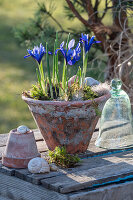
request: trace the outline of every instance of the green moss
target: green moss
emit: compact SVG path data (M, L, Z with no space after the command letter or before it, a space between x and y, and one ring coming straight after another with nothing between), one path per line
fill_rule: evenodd
M45 94L44 91L41 89L39 84L36 85L32 85L32 88L28 91L24 91L23 94L28 97L31 98L38 100L50 100L57 99L59 96L59 89L58 85L52 86L53 96L53 98L51 98L50 92L50 88L48 84L46 88L47 88L47 90Z
M98 94L93 91L90 86L86 86L86 84L83 89L83 100L92 100L98 97Z
M75 84L72 84L70 88L69 88L67 93L68 99L69 100L71 101L72 100L74 95L79 91L80 91L80 88L78 83L73 83Z
M44 93L42 89L41 89L39 85L32 85L32 89L31 87L30 91L27 92L26 90L23 94L27 96L28 97L38 100L50 100L50 99L47 94Z
M92 100L98 97L98 94L92 90L90 86L86 86L86 84L83 89L81 88L78 82L73 84L72 84L70 88L68 90L67 94L67 98L69 101L73 100L73 97L77 94L78 94L80 99L85 100Z
M80 158L76 155L74 155L68 154L65 147L56 147L54 151L49 151L50 162L53 163L54 163L59 166L67 168L73 167L78 163L80 162Z

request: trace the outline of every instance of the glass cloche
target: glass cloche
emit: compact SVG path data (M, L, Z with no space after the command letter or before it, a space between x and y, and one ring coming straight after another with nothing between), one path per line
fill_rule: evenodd
M128 147L133 146L133 132L132 121L131 106L129 98L126 92L121 89L121 85L122 85L121 81L118 79L114 79L111 83L112 90L110 91L111 93L111 97L106 103L103 109L100 122L99 135L95 143L95 145L102 148L113 149L127 148Z

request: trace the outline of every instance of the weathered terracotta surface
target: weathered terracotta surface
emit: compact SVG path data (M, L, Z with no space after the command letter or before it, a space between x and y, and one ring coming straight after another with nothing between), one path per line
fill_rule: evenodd
M34 136L33 131L28 131L27 133L23 134L17 132L17 129L12 129L14 130L11 130L9 135L5 151L2 157L2 164L8 167L17 168L27 168L28 164L29 161L33 158L40 156L40 154L38 153L36 144Z
M107 94L103 96L98 98L93 101L90 100L86 101L50 101L44 101L31 99L24 96L22 96L22 98L29 106L30 111L31 111L36 122L38 127L40 130L45 141L46 141L47 145L50 150L54 150L56 146L63 146L63 145L67 148L67 152L70 153L79 153L84 152L86 151L93 133L96 125L98 121L99 117L96 115L94 107L94 101L97 105L101 111L106 101L110 96L110 94Z

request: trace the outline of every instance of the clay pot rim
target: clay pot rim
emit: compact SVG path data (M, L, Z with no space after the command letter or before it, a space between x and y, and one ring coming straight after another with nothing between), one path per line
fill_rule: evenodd
M98 103L103 101L103 102L107 99L109 99L111 95L110 96L110 92L109 92L105 94L97 98L96 98L93 100L77 101L53 101L55 100L51 101L41 100L36 100L31 98L25 97L27 96L22 95L22 99L26 102L37 104L52 105L53 105L53 104L58 106L63 105L61 106L66 105L64 106L68 105L69 106L74 105L72 106L76 105L74 106L78 105L79 106L84 104L84 105L88 104L86 105L91 105L93 102Z

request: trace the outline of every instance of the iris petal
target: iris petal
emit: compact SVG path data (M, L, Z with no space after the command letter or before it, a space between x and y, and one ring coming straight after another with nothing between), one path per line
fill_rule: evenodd
M101 41L95 41L92 43L101 43Z
M61 48L59 48L55 50L55 55L57 55L57 54L60 49Z
M91 47L94 42L94 40L95 36L92 36L89 42L89 44L87 48L87 51L89 51Z
M29 54L27 55L25 55L24 58L30 57L32 55Z
M71 49L73 46L74 48L75 40L73 39L69 42L68 47L68 49Z
M76 64L74 63L80 59L81 48L80 47L80 43L78 43L75 49L72 49L73 45L74 47L75 41L73 38L69 43L68 46L68 50L63 48L64 44L64 43L63 41L60 45L60 48L56 49L55 54L56 55L58 54L56 53L60 50L65 59L67 64L71 65Z
M73 58L74 50L70 49L69 49L67 53L67 58L66 59L68 64L69 60L71 60Z
M52 55L52 52L48 51L48 54L51 55Z
M43 55L47 53L46 52L45 48L42 44L41 42L39 48L38 46L34 46L33 50L27 49L27 50L29 54L24 57L25 58L30 57L28 56L32 56L40 65ZM52 54L49 50L48 54Z
M75 50L77 51L81 51L80 44L80 42L79 42L76 47Z
M83 42L83 41L88 43L89 34L88 36L88 34L84 34L84 36L81 32L81 36L80 40L82 44Z
M63 48L59 50L61 51L61 52L65 59L66 59L66 49Z
M92 45L96 43L100 43L102 41L94 41L95 36L92 36L90 40L91 41L88 41L89 35L87 34L82 34L81 32L80 44L81 42L85 50L85 54L89 51ZM88 44L88 42L89 42L89 43Z
M64 41L63 41L60 46L60 48L63 48L64 45Z

